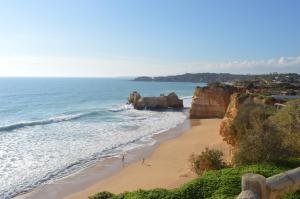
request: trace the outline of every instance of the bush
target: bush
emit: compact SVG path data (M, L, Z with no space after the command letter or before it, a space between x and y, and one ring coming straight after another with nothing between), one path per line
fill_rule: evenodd
M192 154L190 157L190 161L192 170L199 175L202 175L205 171L212 170L216 170L224 168L226 164L225 163L222 159L223 154L221 151L217 150L210 149L206 148L205 151L204 151L199 155Z
M288 102L287 102L285 107L284 107L280 110L274 116L270 117L270 124L274 127L274 131L276 131L284 138L282 143L284 147L289 153L290 156L299 156L300 154L300 100L293 100Z
M300 191L298 191L296 192L287 194L284 198L285 199L299 199L300 197Z
M234 154L234 160L235 164L239 165L252 164L264 162L273 162L282 159L300 155L300 100L287 103L286 107L278 111L272 106L256 104L247 104L241 107L235 119L231 128L230 136L235 137L237 144Z
M89 199L109 199L115 196L115 195L109 192L103 191L105 192L100 192L94 195L89 197Z
M214 199L219 199L221 198L232 199L236 198L241 191L241 176L246 173L255 173L263 175L266 177L269 177L290 169L300 166L300 160L294 159L295 160L284 161L274 164L259 164L255 165L245 166L234 168L227 168L219 170L205 172L202 176L195 179L185 184L180 187L173 190L159 189L147 190L139 190L132 192L127 192L117 195L113 196L108 199L196 199L207 199L205 198ZM300 192L287 194L289 195L283 198L286 199L293 199L300 198Z

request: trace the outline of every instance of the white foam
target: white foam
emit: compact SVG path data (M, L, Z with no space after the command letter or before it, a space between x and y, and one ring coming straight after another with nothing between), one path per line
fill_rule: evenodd
M183 104L185 108L190 108L192 103L192 97L194 96L187 96L180 98L183 100Z
M109 110L113 112L117 112L129 110L134 108L133 107L131 104L122 104L124 105L119 105L114 107L110 109Z
M0 198L10 198L16 194L34 187L42 183L48 182L76 171L107 155L115 155L123 151L138 147L143 143L135 143L142 138L144 143L153 144L153 140L149 139L154 133L161 132L176 126L184 121L186 117L182 112L174 112L138 111L125 106L122 110L110 113L115 120L111 121L104 121L96 115L94 119L90 121L78 120L67 120L57 123L50 123L47 125L36 125L25 128L14 129L14 132L1 134L0 141Z
M62 115L54 117L51 117L45 120L27 121L23 121L16 123L12 124L8 124L4 126L0 126L0 132L3 131L11 131L13 130L22 128L27 127L41 125L47 125L49 124L63 122L78 119L85 116L96 114L99 111L93 111L91 112L81 113L70 115Z

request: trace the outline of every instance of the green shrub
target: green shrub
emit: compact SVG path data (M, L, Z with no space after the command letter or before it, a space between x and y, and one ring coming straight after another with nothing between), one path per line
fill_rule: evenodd
M237 96L237 100L238 98L239 102L243 102L243 101L251 96L251 94L249 93L238 93Z
M296 192L287 194L284 198L285 199L299 199L300 197L300 191L298 191Z
M270 106L255 104L245 104L239 111L233 123L231 130L233 135L237 140L237 144L234 155L234 160L235 164L240 165L253 164L263 162L271 162L283 158L287 156L284 149L282 145L282 138L277 131L273 131L273 128L270 124L268 118L276 113L276 109Z
M224 168L226 165L224 161L222 159L223 154L222 152L218 150L210 149L206 148L205 151L204 151L199 155L192 154L190 157L191 168L196 174L201 175L206 171L212 170L216 170Z
M149 191L141 190L142 189L133 192L131 193L128 192L125 198L128 199L126 198L146 199L161 199L165 198L169 195L169 191L165 189L164 189L156 188L158 189L147 190Z
M284 148L288 151L290 156L299 156L300 154L300 100L292 100L288 102L287 102L285 107L284 107L277 112L274 116L270 117L270 124L274 127L274 131L277 131L283 138L283 143Z
M89 199L109 199L115 196L115 195L109 192L103 191L105 192L100 192L94 195L89 197Z
M285 107L277 111L273 106L257 104L246 104L241 107L234 121L229 134L237 140L234 156L234 160L237 165L253 164L263 162L273 162L278 160L296 156L297 158L300 154L300 100L294 100L287 103Z
M170 191L166 189L156 188L158 189L146 190L148 191L140 189L136 191L130 192L125 192L115 196L113 196L109 199L165 199L170 196Z

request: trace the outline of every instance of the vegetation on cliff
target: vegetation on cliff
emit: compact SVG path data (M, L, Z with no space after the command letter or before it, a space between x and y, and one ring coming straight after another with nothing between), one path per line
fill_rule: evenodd
M248 173L257 173L268 177L296 167L300 165L300 159L292 159L294 160L282 161L270 164L260 164L237 167L238 168L229 168L213 171L205 172L202 176L187 183L178 188L172 190L162 189L161 188L149 190L139 190L131 192L125 192L117 195L107 192L101 192L93 196L89 197L89 199L196 199L194 198L201 199L209 198L212 199L218 199L222 198L231 199L235 199L240 192L241 188L241 175ZM295 192L297 193L291 193L283 199L296 199L300 197L300 192Z
M300 100L293 100L286 103L286 106L279 110L277 110L272 106L255 103L246 104L240 107L238 112L232 123L230 130L224 136L228 143L234 145L235 148L234 153L234 163L238 165L242 165L265 162L272 162L289 157L300 156Z

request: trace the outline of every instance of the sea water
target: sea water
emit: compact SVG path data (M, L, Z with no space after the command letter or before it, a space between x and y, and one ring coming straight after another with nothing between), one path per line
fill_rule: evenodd
M152 134L163 132L184 122L186 116L183 111L164 111L134 110L131 106L126 104L129 93L135 90L139 91L142 96L157 96L164 93L176 92L184 101L185 106L190 106L191 96L195 87L204 84L186 83L142 82L136 82L120 78L0 78L0 198L11 198L16 195L30 190L44 183L48 183L62 177L73 173L92 164L96 161L104 158L121 154L125 151L139 146L143 144L153 144Z

